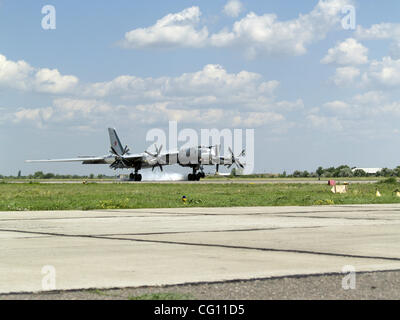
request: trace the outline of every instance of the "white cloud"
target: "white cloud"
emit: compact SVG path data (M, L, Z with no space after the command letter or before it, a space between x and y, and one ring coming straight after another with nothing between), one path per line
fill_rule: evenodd
M3 55L0 54L0 86L4 86L22 90L30 90L49 93L61 93L68 92L77 85L79 81L77 77L68 75L64 76L56 69L51 70L46 68L35 68L31 66L26 62L21 60L16 62L9 60Z
M332 130L339 131L343 130L343 125L341 121L341 120L336 117L331 117L319 115L311 114L307 116L307 120L310 122L311 126L317 128L321 129L325 131L330 131Z
M38 91L52 93L57 93L68 92L78 84L78 78L74 76L68 75L63 76L57 69L50 70L50 69L45 68L37 71L35 75L34 85L37 90Z
M238 17L241 12L243 8L243 7L242 3L238 0L229 0L224 7L224 8L223 12L227 15L231 17Z
M387 39L392 40L390 47L390 54L392 58L396 59L400 58L400 23L381 23L373 25L369 28L365 28L361 26L358 26L355 35L358 39L373 40L383 40Z
M71 120L73 121L80 120L92 122L100 117L109 116L113 114L111 113L122 109L118 106L114 107L104 102L95 100L62 98L53 100L53 106L40 108L21 108L11 115L13 122L17 123L25 121L31 122L35 125L41 128L46 126L46 124L53 123L58 123Z
M337 100L335 101L329 102L324 104L324 107L331 110L332 111L337 112L341 112L345 111L349 109L349 104L345 102Z
M369 28L365 28L359 25L356 30L355 34L358 39L372 40L385 39L400 39L400 24L396 23L382 23L373 25Z
M337 68L335 74L332 79L337 86L349 86L353 85L355 81L360 75L360 70L354 67L343 67Z
M270 112L251 112L247 113L241 114L233 117L233 125L236 126L253 127L257 127L270 124L272 123L279 122L283 121L285 119L283 115L278 113Z
M117 121L134 121L144 124L151 124L174 120L185 123L225 125L229 126L233 124L249 127L254 127L286 122L284 113L303 109L304 105L301 99L294 101L280 101L276 99L275 92L280 83L275 80L267 81L258 73L243 71L231 74L220 65L206 65L203 69L190 73L185 73L176 77L142 78L128 75L120 76L108 82L95 83L86 85L77 89L76 94L77 98L59 98L54 100L51 107L41 108L23 108L13 114L14 122L29 121L40 127L61 122L71 123L75 126L87 125L91 123L108 122L112 119L120 119ZM119 98L124 103L115 103Z
M385 86L391 87L400 85L400 60L393 59L390 57L383 57L382 61L377 61L375 60L371 62L369 69L364 76L364 81L368 84L379 84Z
M364 93L355 95L352 99L352 101L356 104L363 105L367 105L371 104L372 105L378 105L384 103L386 100L386 98L382 91L369 91Z
M275 14L265 14L260 16L253 12L248 13L245 17L234 23L231 31L226 28L209 36L206 26L199 30L198 26L201 13L198 7L192 7L175 14L169 14L156 22L153 26L146 28L138 28L126 33L123 45L130 48L163 47L203 47L208 46L245 48L248 56L253 57L258 54L277 54L300 55L306 53L308 45L314 42L325 38L328 32L339 25L341 10L344 6L350 4L352 0L320 0L311 12L301 15L295 19L280 22Z
M140 28L130 31L125 34L125 38L122 44L124 47L133 48L160 47L166 48L169 47L200 47L204 45L208 36L208 32L207 28L197 29L196 28L199 23L201 13L199 7L190 7L178 13L173 14L169 14L157 21L155 25L147 28Z
M260 74L243 70L237 73L230 73L221 66L211 64L205 66L202 70L190 73L185 73L176 77L142 78L127 75L118 77L108 82L96 83L88 85L83 91L86 96L99 97L120 97L126 101L139 104L161 102L170 102L177 106L184 108L196 107L209 108L215 106L239 106L243 108L262 110L281 107L275 100L274 94L280 83L275 80L267 81L263 80Z
M259 53L299 55L306 53L308 45L318 40L325 38L326 34L339 23L341 8L350 2L346 0L320 0L311 12L300 16L296 19L285 21L279 21L275 14L265 14L260 16L251 11L245 18L235 22L231 32L225 30L211 36L211 43L215 46L234 46L242 45L247 46L251 56Z
M0 54L0 85L10 86L11 87L21 89L27 89L28 85L27 81L34 69L30 65L24 61L19 61L15 62L7 59L5 56Z
M357 40L350 38L336 45L335 47L328 50L328 54L320 61L325 64L335 63L341 65L355 65L366 64L368 61L368 49L361 44Z

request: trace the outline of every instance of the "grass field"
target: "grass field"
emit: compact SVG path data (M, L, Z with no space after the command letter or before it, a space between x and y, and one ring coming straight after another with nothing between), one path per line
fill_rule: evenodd
M249 183L221 184L100 184L93 183L78 184L0 183L0 211L49 210L79 210L108 209L189 207L193 206L212 207L241 206L298 206L321 205L382 203L400 203L400 198L396 196L394 191L400 188L399 183L357 184L350 184L348 193L340 195L331 193L329 186L317 184L254 184ZM376 197L376 188L380 191L383 197ZM187 202L183 204L182 197L187 196Z

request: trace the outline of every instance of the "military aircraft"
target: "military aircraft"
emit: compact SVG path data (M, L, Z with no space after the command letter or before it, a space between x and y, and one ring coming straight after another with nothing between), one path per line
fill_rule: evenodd
M193 172L188 175L188 181L197 181L205 177L204 168L205 165L211 165L216 166L216 172L218 173L220 165L224 165L230 168L233 164L239 168L243 169L245 164L241 162L239 158L245 156L245 149L238 156L234 156L233 151L228 147L231 157L224 157L220 156L220 145L210 146L201 146L182 149L170 152L162 153L163 145L159 147L155 144L155 152L146 151L138 154L131 154L127 145L123 148L115 129L108 128L111 147L108 155L96 157L81 157L68 159L40 160L25 160L29 163L58 162L82 162L82 164L107 164L113 169L131 169L135 170L129 176L130 180L137 181L142 181L142 175L138 172L142 169L151 168L153 170L158 167L163 172L163 166L177 164L181 166L191 168Z

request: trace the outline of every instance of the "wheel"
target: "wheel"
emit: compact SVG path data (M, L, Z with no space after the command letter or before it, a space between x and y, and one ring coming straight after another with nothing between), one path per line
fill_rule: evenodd
M201 172L201 178L205 178L205 173L203 172Z
M200 173L196 173L198 174L194 177L196 177L196 181L200 181L200 180L202 176L202 174Z
M188 181L193 181L193 175L192 174L188 174Z
M132 172L129 176L130 181L131 180L135 180L135 176Z
M140 174L137 175L137 180L135 181L142 181L142 175Z

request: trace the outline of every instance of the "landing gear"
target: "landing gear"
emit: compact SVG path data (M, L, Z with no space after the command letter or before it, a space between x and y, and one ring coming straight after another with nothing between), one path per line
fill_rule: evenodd
M189 174L188 176L188 180L191 181L199 181L200 179L200 175L198 174Z
M142 181L142 175L137 173L136 171L135 174L133 173L130 174L129 177L131 181L138 181L138 182Z
M197 171L195 167L193 167L193 173L189 174L188 177L188 181L200 181L200 179L205 177L205 173L202 171L201 171L197 173L195 172Z

